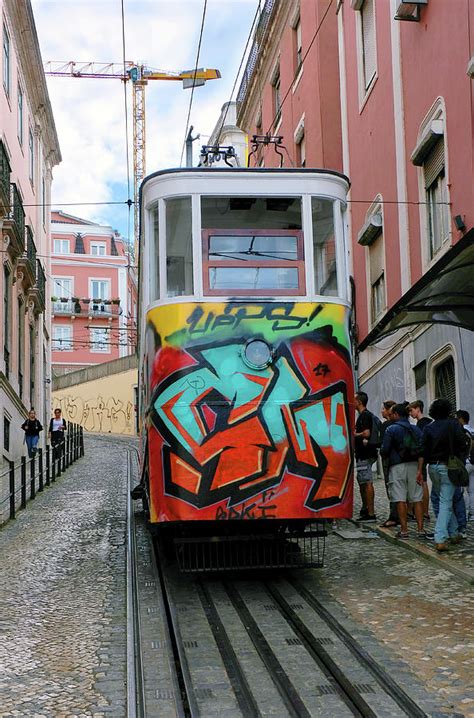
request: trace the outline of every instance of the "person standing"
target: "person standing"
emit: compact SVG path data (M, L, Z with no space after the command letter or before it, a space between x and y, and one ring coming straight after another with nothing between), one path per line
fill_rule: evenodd
M374 423L375 419L372 413L367 409L368 395L364 392L357 392L355 395L355 406L358 416L355 426L355 451L357 479L359 486L362 502L359 520L367 522L376 522L376 517L374 507L374 501L375 497L373 483L372 466L377 458L377 445L370 441L373 434Z
M468 412L464 410L457 410L456 416L461 427L465 433L467 441L466 464L466 469L469 475L469 484L466 490L467 506L467 517L468 521L474 521L474 429L470 424L470 416Z
M423 415L424 407L424 402L421 400L415 400L408 405L409 416L416 422L416 426L423 432L424 427L431 423L432 419ZM430 520L429 509L429 493L427 481L427 467L423 466L423 508L424 520L428 521Z
M393 421L387 428L382 441L381 456L388 460L389 470L389 493L391 502L396 503L400 526L400 530L396 536L401 539L408 539L408 502L412 503L417 523L417 538L434 538L423 529L423 512L422 501L423 497L422 482L422 477L417 477L418 460L421 449L422 431L409 423L407 407L403 404L395 404L391 410Z
M388 458L381 456L382 469L386 488L387 496L389 500L389 515L385 522L381 526L385 528L394 527L399 525L397 507L396 503L391 501L390 498L388 485L389 479L389 465ZM386 429L393 423L393 419L391 411L396 402L392 400L387 400L382 403L381 412L382 417L384 420L381 427L381 438L383 444L383 439Z
M447 463L451 454L463 459L466 444L464 434L457 420L449 418L452 411L451 403L447 400L441 398L433 401L429 410L429 415L434 421L425 427L422 436L422 451L418 463L417 480L422 481L422 471L424 465L429 464L429 474L434 488L439 498L439 511L436 522L434 534L435 546L438 552L448 551L449 543L458 543L461 539L458 529L458 523L453 508L453 500L456 486L449 480Z
M25 440L29 458L33 458L36 454L39 440L39 435L43 428L40 422L36 417L35 409L31 408L28 414L28 417L20 427L25 431Z
M49 439L52 447L53 447L53 456L61 456L62 447L67 426L66 422L62 416L61 408L56 408L54 411L54 416L51 418L49 426Z

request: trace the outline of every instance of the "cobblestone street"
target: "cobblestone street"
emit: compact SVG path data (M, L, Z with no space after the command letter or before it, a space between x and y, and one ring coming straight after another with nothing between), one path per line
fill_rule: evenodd
M131 440L87 436L84 457L0 531L0 604L2 640L0 646L0 718L23 716L38 718L125 717L126 683L125 501L126 497L126 450ZM474 600L471 586L439 563L416 553L415 539L411 550L385 540L369 527L363 529L350 522L341 522L337 530L329 535L324 570L303 572L306 586L332 604L354 634L361 635L368 650L394 670L392 675L409 689L420 681L443 709L431 715L474 718L474 639L473 630ZM467 566L473 541L470 535L455 563ZM383 484L377 481L378 511L383 515Z

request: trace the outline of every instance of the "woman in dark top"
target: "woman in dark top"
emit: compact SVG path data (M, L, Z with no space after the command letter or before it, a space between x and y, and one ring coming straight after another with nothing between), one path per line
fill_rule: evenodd
M25 432L25 441L27 446L29 458L33 458L37 451L37 447L39 440L39 435L43 428L40 422L36 417L37 416L33 408L29 412L28 417L22 425L21 427Z
M448 550L449 542L458 543L461 537L458 531L458 524L453 509L454 484L449 480L447 465L449 457L452 453L462 459L465 446L465 438L457 420L449 418L452 410L450 402L445 399L436 399L430 406L429 415L433 418L433 422L427 425L424 429L422 437L422 451L418 466L418 474L421 478L423 466L429 463L429 473L434 489L439 496L440 506L435 528L435 546L439 552Z

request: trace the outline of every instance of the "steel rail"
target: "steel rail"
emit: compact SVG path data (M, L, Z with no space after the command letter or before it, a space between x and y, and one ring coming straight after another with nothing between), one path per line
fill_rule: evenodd
M290 715L294 718L311 718L311 715L299 695L296 689L267 641L256 620L254 619L238 591L230 582L224 582L223 585L249 636L266 668Z
M423 711L419 706L400 686L379 663L375 661L372 657L350 634L307 588L295 579L291 579L289 583L316 612L364 667L372 674L385 693L387 693L410 718L429 718L428 714Z
M127 530L126 553L126 573L127 589L126 598L127 620L127 718L146 718L146 708L144 687L139 608L136 562L136 543L134 517L134 508L131 497L131 488L133 471L132 464L132 450L127 448Z

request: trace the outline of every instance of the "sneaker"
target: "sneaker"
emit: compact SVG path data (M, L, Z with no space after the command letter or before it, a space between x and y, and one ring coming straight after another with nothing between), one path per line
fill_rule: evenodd
M434 533L426 530L422 530L424 531L417 532L417 538L422 539L429 540L433 540L434 538Z
M360 522L369 523L374 523L378 520L377 519L376 515L371 515L367 514L363 517L360 517L359 520Z
M362 520L368 516L368 513L366 509L362 508L360 511L358 520Z
M449 550L449 545L445 542L443 543L439 543L435 544L435 547L438 552L445 552Z
M467 532L465 530L461 530L459 531L459 535L462 539L466 539L467 537Z

